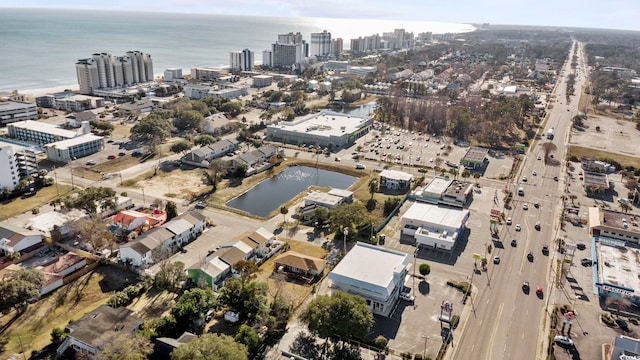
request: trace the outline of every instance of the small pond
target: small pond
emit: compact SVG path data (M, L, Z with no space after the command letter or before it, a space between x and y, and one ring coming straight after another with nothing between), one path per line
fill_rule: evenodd
M274 210L300 193L306 190L310 186L331 187L341 189L346 189L354 183L358 178L335 172L303 166L292 166L287 168L275 176L261 182L250 190L242 195L226 203L226 205L230 207L246 211L256 216L266 217Z

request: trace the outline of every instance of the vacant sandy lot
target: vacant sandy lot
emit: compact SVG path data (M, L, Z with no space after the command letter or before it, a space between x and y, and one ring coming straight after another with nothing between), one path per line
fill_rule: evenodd
M145 194L155 197L161 198L166 197L181 199L190 199L190 193L199 193L208 187L204 173L204 169L182 170L178 169L167 172L158 171L156 176L146 178L137 182L135 187L140 188L144 188Z
M578 130L574 128L571 129L570 144L597 149L604 151L617 153L634 156L638 156L637 147L637 139L640 133L635 127L635 122L620 120L599 116L590 116L585 122L585 127ZM595 131L598 126L600 131Z

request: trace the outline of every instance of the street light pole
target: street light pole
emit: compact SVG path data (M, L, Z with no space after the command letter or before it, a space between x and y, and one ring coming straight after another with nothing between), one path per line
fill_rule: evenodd
M423 336L425 339L425 343L423 355L423 359L426 359L427 350L427 346L428 340L431 338L428 336Z

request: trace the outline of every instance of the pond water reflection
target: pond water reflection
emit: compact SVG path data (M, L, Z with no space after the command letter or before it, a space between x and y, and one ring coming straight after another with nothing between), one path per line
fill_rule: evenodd
M257 216L267 217L271 212L312 185L324 187L331 187L341 189L346 189L356 181L356 177L350 176L335 172L303 166L292 166L287 168L274 177L264 180L247 192L240 196L226 203L226 205L230 207L246 211Z

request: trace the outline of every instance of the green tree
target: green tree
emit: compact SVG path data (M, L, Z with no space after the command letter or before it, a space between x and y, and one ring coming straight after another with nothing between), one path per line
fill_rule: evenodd
M205 289L195 288L185 292L171 309L171 314L175 318L177 323L183 325L189 325L193 320L203 319L208 311L215 307L216 299L213 293L210 289Z
M122 334L115 339L106 343L103 349L98 351L96 358L98 360L119 360L123 359L130 360L146 360L151 353L153 353L153 346L150 340L144 336L138 335L130 336L132 335Z
M462 175L461 173L462 178L466 180L467 179L471 176L471 174L466 168L462 173Z
M115 200L116 198L116 193L113 189L106 187L89 187L80 191L79 191L75 197L67 197L64 201L65 207L79 209L84 211L91 217L95 217L97 214L98 207L104 210L112 208L115 208L116 204Z
M421 264L419 267L419 271L422 276L426 276L430 274L430 265L426 264Z
M221 335L208 333L204 334L188 343L181 346L172 351L171 356L171 360L248 360L248 352L246 346L235 341L232 337L223 334Z
M171 145L170 150L176 154L181 153L185 154L190 150L193 145L190 141L186 140L182 140L180 141L175 143Z
M244 283L254 280L260 270L258 266L255 261L247 260L241 260L234 265L233 268L240 276L240 278Z
M179 261L173 262L166 261L162 261L160 264L160 268L154 278L154 286L160 290L177 291L182 281L186 280L185 268L185 264Z
M232 176L238 179L242 179L242 178L246 177L247 171L247 165L240 163L236 165L233 171Z
M235 311L239 312L244 317L250 320L258 319L259 321L265 320L268 312L267 291L267 284L263 282L259 282L253 281L244 283L241 279L230 279L225 282L225 286L220 290L219 301Z
M242 324L239 329L234 338L236 342L246 345L248 350L249 355L253 358L255 355L260 345L260 340L258 335L255 330L246 324Z
M44 285L45 281L44 275L39 270L31 269L22 269L10 273L0 280L0 312L5 313L12 309L16 309L20 313L24 312L27 308L29 299L39 297L39 289Z
M221 111L227 114L232 118L234 118L238 116L242 111L242 105L238 102L229 102L224 104L220 107L220 111Z
M57 346L63 342L67 335L63 328L55 327L51 332L51 341L53 345Z
M151 114L140 121L130 130L130 136L132 140L148 143L155 146L164 142L171 134L172 126L169 121L156 115Z
M342 229L346 227L353 229L357 229L362 224L368 222L368 218L366 209L362 203L353 203L349 204L342 204L330 212L328 221L333 229Z
M334 336L338 336L342 338L363 338L369 331L373 324L373 314L362 297L345 293L336 290L331 296L325 295L318 296L312 300L300 315L300 320L307 325L308 329L314 334L322 338L327 339Z
M166 205L165 206L165 211L167 215L167 221L172 219L176 217L178 214L177 206L175 202L171 201L167 201Z
M200 128L201 124L204 122L204 118L202 114L198 111L194 110L189 110L180 112L174 122L175 127L180 130L194 130Z
M205 134L197 136L194 140L194 144L201 146L209 145L210 144L215 143L215 139L213 136Z

